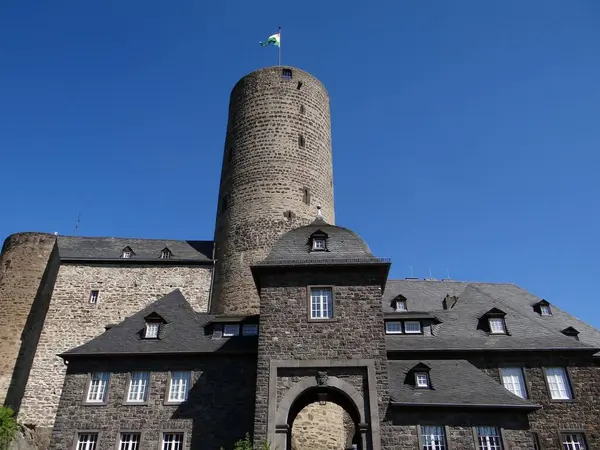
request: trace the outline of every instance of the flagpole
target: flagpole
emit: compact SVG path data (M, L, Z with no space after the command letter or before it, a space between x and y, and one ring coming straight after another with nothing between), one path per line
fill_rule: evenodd
M279 38L280 44L278 48L278 66L281 66L281 26L279 26L278 29L279 34Z

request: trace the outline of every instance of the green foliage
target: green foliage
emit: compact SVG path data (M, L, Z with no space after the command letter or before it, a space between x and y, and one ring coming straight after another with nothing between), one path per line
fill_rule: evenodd
M18 428L16 419L13 410L9 407L0 407L0 450L4 450L7 449L15 434Z
M251 441L249 433L246 433L245 438L237 441L234 445L234 450L254 450L253 442ZM260 450L271 450L271 447L269 443L265 441L260 448ZM220 450L223 450L222 446Z

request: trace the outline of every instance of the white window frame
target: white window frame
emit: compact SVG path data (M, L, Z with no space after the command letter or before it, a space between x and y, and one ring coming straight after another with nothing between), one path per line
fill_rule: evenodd
M330 287L314 287L310 289L310 318L313 320L327 320L333 318L333 289Z
M163 432L161 438L161 445L160 450L183 450L185 442L185 434L182 432ZM169 441L167 441L167 437L170 437Z
M428 388L430 387L429 382L429 375L425 372L415 372L415 386L418 388Z
M188 393L190 389L192 375L190 371L171 371L170 376L168 390L168 403L180 403L186 401L188 397Z
M407 306L407 301L405 300L398 300L396 301L395 310L397 312L406 312L408 311ZM399 307L399 305L403 305L403 307Z
M565 367L546 367L544 369L546 382L551 400L566 400L568 401L573 399L573 395L568 374Z
M75 450L95 450L98 448L99 434L96 432L86 432L82 431L77 433L77 442Z
M404 324L404 333L407 334L422 334L422 326L420 321L405 321ZM409 328L409 324L412 325L418 325L418 330L412 329Z
M131 251L123 251L122 254L122 258L125 259L130 259L131 257Z
M150 381L150 372L144 371L135 371L130 374L129 384L127 394L127 403L144 403L147 401L149 389Z
M427 425L421 425L420 427L421 435L420 450L447 450L446 439L445 426Z
M98 303L99 291L98 289L92 289L91 291L90 289L89 303L92 304L96 305Z
M560 432L561 441L561 445L563 450L587 450L587 446L584 434L579 432Z
M171 251L168 249L163 249L161 252L160 258L163 259L170 259L171 255Z
M155 321L149 321L151 322L146 322L146 327L144 337L147 339L154 339L158 338L160 326L160 323Z
M239 336L240 331L240 327L239 324L224 324L223 329L223 337L228 337Z
M499 367L499 373L502 385L509 391L514 394L526 400L528 397L524 373L523 369L520 367Z
M247 336L254 336L258 335L258 324L243 324L242 327L242 335Z
M86 394L86 403L102 403L106 402L108 391L108 386L110 378L110 374L107 372L93 372L90 376L87 393Z
M477 442L476 442L478 450L503 450L503 444L500 430L496 427L475 427L475 433L477 438Z
M387 334L402 334L403 332L402 321L386 321L385 326L386 335ZM395 327L397 326L398 328Z
M489 317L488 320L491 335L492 334L506 334L506 329L505 322L504 318L500 317Z
M326 250L326 242L325 238L320 237L317 237L313 238L313 250L321 251Z
M552 315L552 311L550 305L540 305L540 314L543 316L548 316Z
M119 445L118 450L140 450L141 442L141 432L121 432L119 436Z

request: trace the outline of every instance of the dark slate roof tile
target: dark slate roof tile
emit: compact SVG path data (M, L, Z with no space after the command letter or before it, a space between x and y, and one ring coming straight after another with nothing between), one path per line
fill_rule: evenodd
M490 406L500 405L505 407L526 408L538 409L538 406L511 393L500 384L465 360L393 360L388 362L388 370L391 402L407 404L418 404L470 406ZM417 389L412 385L406 383L407 373L419 363L425 363L430 369L429 375L433 389Z

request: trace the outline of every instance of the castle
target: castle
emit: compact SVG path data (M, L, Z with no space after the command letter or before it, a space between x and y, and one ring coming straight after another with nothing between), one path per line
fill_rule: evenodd
M391 261L373 255L365 242L351 230L335 225L329 97L323 85L313 75L293 67L281 66L259 69L242 78L232 89L213 241L201 241L56 236L43 233L19 233L6 238L0 260L0 397L18 412L18 420L49 440L45 447L55 450L229 449L249 432L256 446L282 450L407 450L560 450L600 449L600 331L515 285L444 280L388 279Z

